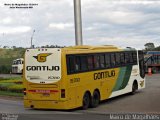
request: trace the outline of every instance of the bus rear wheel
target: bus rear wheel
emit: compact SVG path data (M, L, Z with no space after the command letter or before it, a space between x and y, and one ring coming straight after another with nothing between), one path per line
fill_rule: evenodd
M90 103L90 97L89 93L86 92L83 97L83 102L82 109L85 110L89 107Z
M98 106L100 101L100 95L98 91L94 91L91 103L91 107L93 107L94 108Z

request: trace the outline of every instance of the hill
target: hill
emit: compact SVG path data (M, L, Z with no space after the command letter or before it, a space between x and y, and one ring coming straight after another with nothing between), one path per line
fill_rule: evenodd
M12 61L15 59L19 58L23 58L23 57L25 50L24 48L20 48L10 49L4 49L0 48L0 73L10 73L11 69Z

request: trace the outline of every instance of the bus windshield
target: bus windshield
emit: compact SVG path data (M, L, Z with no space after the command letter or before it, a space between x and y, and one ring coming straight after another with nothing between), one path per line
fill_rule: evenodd
M56 82L61 79L61 49L57 48L51 49L30 49L26 50L25 59L25 76L27 80L33 83L44 83L42 84L48 83L52 83Z

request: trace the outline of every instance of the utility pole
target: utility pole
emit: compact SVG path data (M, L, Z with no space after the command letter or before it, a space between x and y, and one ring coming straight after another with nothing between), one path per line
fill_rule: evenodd
M33 48L33 43L32 45L33 38L35 31L34 29L31 37L31 48Z
M74 4L74 12L75 26L75 41L76 45L83 45L82 30L82 24L81 9L81 0L73 0Z

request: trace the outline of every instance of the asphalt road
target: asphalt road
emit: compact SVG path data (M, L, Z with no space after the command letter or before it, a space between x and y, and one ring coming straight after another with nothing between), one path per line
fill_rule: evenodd
M111 112L116 113L114 112L123 113L159 113L160 115L160 74L156 74L152 76L146 76L146 88L139 91L134 95L128 95L130 94L120 96L112 99L107 100L101 104L100 105L99 107L92 109L87 110L90 112L109 113Z
M87 110L83 111L85 110L78 109L71 111L66 111L46 110L42 110L24 109L23 105L23 101L22 99L18 99L6 98L0 97L0 113L5 113L19 115L18 120L22 120L20 119L27 120L42 120L44 119L49 120L54 118L55 119L63 119L67 120L71 119L82 120L82 119L95 120L99 119L102 120L104 119L107 120L108 117L107 114L127 113L133 113L154 114L160 114L160 74L156 74L156 75L146 77L146 88L140 91L139 91L134 95L129 95L129 94L110 99L102 102L97 108L91 108Z

